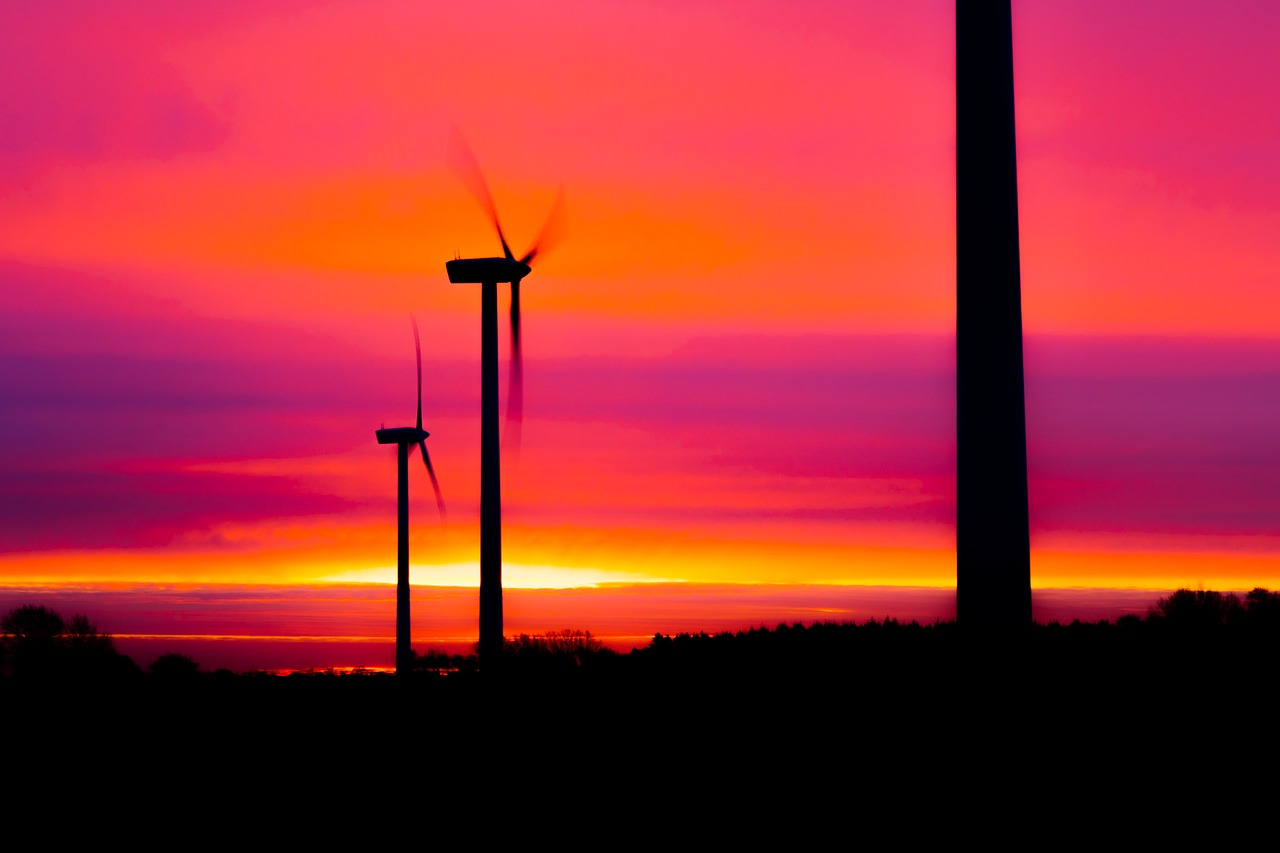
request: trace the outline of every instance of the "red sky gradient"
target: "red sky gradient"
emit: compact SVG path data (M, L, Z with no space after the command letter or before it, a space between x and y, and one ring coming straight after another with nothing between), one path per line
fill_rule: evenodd
M511 588L613 587L596 608L546 615L546 630L571 618L602 635L655 605L636 583L762 584L752 594L819 585L954 588L954 12L952 2L473 3L453 8L415 2L232 2L206 7L156 2L70 3L12 9L0 46L0 587L23 591L35 584L297 585L394 579L395 465L372 431L414 420L412 312L423 333L425 427L451 515L439 525L425 475L411 482L413 583L450 589L478 585L479 289L447 283L446 259L498 253L497 239L445 156L451 128L463 131L484 167L514 251L526 249L563 186L568 228L524 286L525 419L521 457L504 461L504 578ZM1280 184L1279 7L1269 2L1014 2L1033 584L1036 589L1280 588ZM127 634L106 608L99 626Z

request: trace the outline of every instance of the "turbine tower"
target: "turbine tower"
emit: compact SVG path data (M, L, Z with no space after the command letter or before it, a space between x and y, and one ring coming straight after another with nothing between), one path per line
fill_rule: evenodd
M424 441L430 434L422 428L421 352L417 322L411 316L417 357L418 397L417 420L415 427L380 428L375 432L378 444L397 444L398 498L398 553L395 663L397 676L407 675L412 671L413 655L411 646L408 538L408 458L412 446L418 446L433 487L441 519L445 519L445 508L441 491Z
M532 248L517 260L506 241L489 188L470 148L458 133L453 134L451 155L456 170L485 210L496 231L504 254L500 257L454 259L445 263L450 282L481 284L482 320L481 550L480 559L479 654L481 661L497 661L504 641L503 629L500 442L499 421L497 284L509 283L511 287L510 315L511 357L508 394L507 435L510 448L517 451L522 414L523 384L520 303L520 281L530 273L532 261L554 236L564 193L558 194L553 210Z
M956 205L957 403L957 622L984 626L1028 625L1031 621L1028 500L1011 15L1010 0L956 0L956 114L957 200Z

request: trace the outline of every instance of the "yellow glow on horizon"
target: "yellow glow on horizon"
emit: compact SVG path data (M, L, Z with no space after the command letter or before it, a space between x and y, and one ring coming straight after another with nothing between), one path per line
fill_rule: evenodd
M1031 556L1032 588L1161 589L1198 588L1222 591L1248 590L1259 587L1275 590L1280 589L1280 558L1273 554L1192 552L1102 552L1033 551Z
M672 583L703 584L879 586L954 587L956 580L954 547L886 548L833 543L721 540L667 534L639 536L630 531L559 532L543 541L526 530L513 537L512 549L533 558L503 564L503 587L514 589L563 589ZM311 542L268 550L119 552L97 550L0 555L0 586L100 584L295 585L342 583L396 583L394 565L368 565L370 531L349 532L341 541ZM1267 553L1216 551L1111 551L1102 542L1087 550L1036 549L1031 552L1032 588L1154 589L1205 588L1221 590L1280 589L1280 556ZM415 586L478 588L479 562L448 558L463 549L441 548L442 562L418 562L411 565L410 581ZM564 544L565 536L578 543L575 549Z

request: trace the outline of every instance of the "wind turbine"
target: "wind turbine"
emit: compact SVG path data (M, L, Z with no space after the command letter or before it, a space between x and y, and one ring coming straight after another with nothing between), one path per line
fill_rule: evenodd
M1028 498L1011 13L1010 0L956 0L956 117L957 199L956 203L957 331L957 622L979 625L1026 625L1031 623Z
M441 520L446 517L444 501L424 440L430 435L422 427L422 377L420 341L416 320L411 316L417 359L417 421L414 427L381 428L375 432L378 444L395 444L397 449L398 493L398 553L396 631L396 675L406 675L411 672L413 661L410 634L410 612L408 534L408 460L410 449L414 446L418 447L433 487Z
M558 194L554 207L533 246L518 260L511 250L499 221L492 195L474 156L460 134L454 133L451 152L456 170L484 208L497 233L504 254L500 257L456 258L445 263L450 283L474 283L482 285L482 418L481 495L481 554L479 652L481 660L497 661L504 640L503 621L501 538L501 488L499 422L497 284L509 283L511 287L510 316L510 365L507 418L509 447L517 451L522 417L523 383L520 302L520 283L531 271L531 263L554 236L564 194Z

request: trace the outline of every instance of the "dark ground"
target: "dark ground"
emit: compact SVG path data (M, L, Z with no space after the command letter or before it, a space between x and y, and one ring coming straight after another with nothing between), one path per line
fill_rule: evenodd
M750 742L753 749L823 748L856 733L865 752L920 751L932 739L952 750L988 742L1015 747L1020 732L1051 736L1053 743L1127 741L1132 745L1216 730L1223 737L1251 724L1273 724L1280 665L1275 633L1165 631L1135 622L1041 626L983 636L962 634L953 623L785 626L735 634L662 637L627 655L597 650L513 657L499 670L481 671L469 657L455 673L420 670L407 677L372 673L279 675L223 672L49 679L9 676L0 679L0 695L10 726L37 729L68 713L80 718L80 732L115 731L143 741L191 736L262 742L328 733L389 733L400 720L440 751L468 737L444 732L532 734L539 740L613 738L622 732L630 742Z
M1132 620L1122 623L1055 625L986 634L959 632L954 623L782 626L731 635L661 637L629 655L586 649L545 655L531 645L497 671L476 671L473 658L454 673L265 675L222 672L77 679L0 678L0 711L10 768L30 760L58 782L86 771L99 791L124 767L138 776L149 796L169 801L187 791L225 807L291 801L306 792L306 809L333 818L351 800L468 809L491 800L513 810L607 808L635 823L611 832L676 831L676 815L699 827L768 825L781 838L818 840L810 832L858 822L920 841L971 820L975 841L1011 832L1008 809L1035 816L1055 838L1098 839L1105 818L1124 829L1139 816L1195 819L1194 836L1210 815L1269 815L1276 790L1277 632L1255 626L1172 629L1169 622Z

